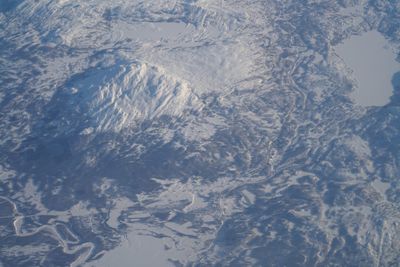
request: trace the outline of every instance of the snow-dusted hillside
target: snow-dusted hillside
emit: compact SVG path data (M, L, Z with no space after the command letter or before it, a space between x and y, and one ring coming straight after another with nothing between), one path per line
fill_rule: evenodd
M84 77L76 79L70 89L77 106L86 111L88 116L93 119L92 124L96 131L102 132L109 131L117 132L125 128L133 128L145 120L151 120L156 119L164 115L166 116L183 117L185 110L200 111L203 105L201 101L186 82L168 74L165 70L146 64L134 63L129 65L118 65L100 70L96 69L87 73Z

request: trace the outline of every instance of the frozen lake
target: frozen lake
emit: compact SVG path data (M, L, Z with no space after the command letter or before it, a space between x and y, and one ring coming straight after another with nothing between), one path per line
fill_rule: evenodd
M346 40L335 48L336 52L353 71L354 78L357 80L357 86L352 94L352 96L356 103L363 106L382 106L388 103L393 91L392 78L395 73L400 70L400 64L395 59L396 55L389 43L378 31L370 31L359 36L355 36Z
M168 260L168 253L165 249L163 242L154 237L143 235L130 235L127 240L123 241L120 246L106 254L95 263L98 266L106 267L113 266L127 267L132 266L152 266L157 267L166 266L164 267L174 266L172 262Z

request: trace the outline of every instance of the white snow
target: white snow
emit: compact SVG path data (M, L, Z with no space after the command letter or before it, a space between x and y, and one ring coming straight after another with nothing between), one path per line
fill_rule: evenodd
M169 260L175 258L185 261L186 256L185 251L173 250L168 250L168 244L173 245L172 241L165 238L160 238L152 235L149 227L144 224L133 224L132 226L133 230L119 246L113 250L106 253L103 257L91 264L101 267L116 266L124 267L137 266L152 266L156 267L171 266L175 265Z
M357 85L353 93L351 94L357 104L364 106L382 106L388 103L393 90L391 82L393 74L400 70L400 63L395 60L396 54L388 41L377 31L370 31L358 36L354 36L346 40L335 48L335 50L348 66L353 70Z
M77 86L87 90L84 94L83 103L89 103L89 114L95 122L96 131L119 131L124 128L133 127L142 121L159 117L163 115L177 116L181 116L186 109L191 109L198 110L202 108L202 103L194 93L185 81L178 79L171 75L161 68L142 63L133 63L133 64L114 67L109 70L100 71L80 82ZM89 134L91 130L87 130L82 134Z

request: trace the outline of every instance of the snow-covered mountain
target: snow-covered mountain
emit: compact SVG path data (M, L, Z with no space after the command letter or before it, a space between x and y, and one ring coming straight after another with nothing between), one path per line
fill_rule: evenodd
M103 132L111 131L118 132L125 128L131 128L146 120L153 120L163 116L183 117L185 110L200 111L203 105L201 101L189 86L187 82L180 80L169 74L164 70L147 64L134 63L129 65L118 65L100 70L96 69L85 74L85 77L79 77L74 79L73 85L70 89L73 96L73 105L80 109L85 110L88 117L92 118L93 127L96 131Z

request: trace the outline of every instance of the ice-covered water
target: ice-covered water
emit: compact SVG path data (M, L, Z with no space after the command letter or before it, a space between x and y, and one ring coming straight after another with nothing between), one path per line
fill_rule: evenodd
M335 48L336 51L346 64L353 71L353 75L357 82L357 85L352 93L352 97L357 104L364 106L382 106L388 103L393 90L391 80L394 73L400 70L400 63L395 60L396 56L389 42L377 31L370 31L360 35L354 36L346 40Z

